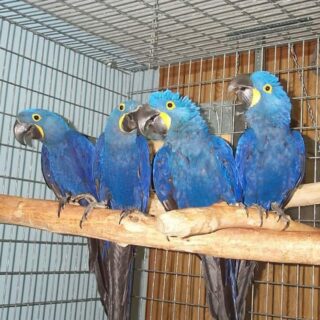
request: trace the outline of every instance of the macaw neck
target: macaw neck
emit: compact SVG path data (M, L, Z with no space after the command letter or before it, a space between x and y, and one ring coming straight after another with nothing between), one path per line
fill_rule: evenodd
M251 127L253 130L258 140L258 141L262 141L262 143L266 143L268 141L272 140L276 141L289 134L291 131L290 127L286 126L275 126L269 123L262 123L258 126L255 126L255 125Z
M65 139L66 135L70 134L73 130L74 131L73 129L67 126L68 127L60 128L56 128L51 131L53 132L51 132L48 130L45 131L45 135L43 141L42 139L42 143L46 145L48 147L52 146L57 146L62 143Z
M164 142L168 144L173 148L177 147L196 143L204 140L205 139L209 139L210 135L208 127L206 123L200 115L196 115L196 116L192 118L188 121L175 128L170 129Z
M276 109L269 105L258 104L258 105L251 107L245 114L246 119L248 126L252 128L257 131L261 129L262 127L269 126L277 128L289 128L290 124L290 112L291 108L285 105L281 108Z
M109 146L113 146L118 148L122 146L126 147L133 144L137 138L136 131L129 133L125 133L121 132L119 128L115 125L113 123L109 122L106 126L104 131L105 141Z

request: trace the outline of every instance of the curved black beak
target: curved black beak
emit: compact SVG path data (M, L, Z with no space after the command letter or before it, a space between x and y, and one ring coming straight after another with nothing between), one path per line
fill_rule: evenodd
M128 128L133 128L134 126L133 122L135 122L135 129L137 129L139 134L143 135L150 139L156 139L154 140L162 139L166 134L168 129L163 120L159 111L150 107L147 103L143 105L138 107L137 109L126 115L123 121L123 128L125 123Z
M228 91L230 92L234 92L237 96L239 100L249 106L251 105L253 94L253 84L250 78L250 74L246 74L242 75L239 75L234 78L230 83L228 87Z
M42 135L38 128L33 124L25 123L18 120L16 120L16 121L13 128L15 137L18 142L23 145L28 145L32 148L32 140L35 139L42 139Z
M134 112L130 112L132 113L127 113L124 117L122 123L121 128L124 132L129 133L138 128L138 126L134 116Z

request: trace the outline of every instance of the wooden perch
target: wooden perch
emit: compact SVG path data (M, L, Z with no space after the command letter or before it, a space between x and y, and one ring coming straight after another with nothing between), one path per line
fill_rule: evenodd
M95 209L87 221L83 224L83 228L79 228L79 222L83 212L83 207L67 205L60 218L57 217L57 202L53 201L36 200L2 195L0 199L0 222L25 226L61 233L109 240L120 243L124 243L156 248L205 254L221 257L263 261L311 264L320 264L320 232L310 227L297 223L291 223L286 231L267 230L254 228L250 229L251 225L244 212L238 207L229 207L219 204L210 208L216 217L217 225L221 227L221 222L225 222L224 216L227 208L237 217L237 225L243 224L248 229L230 229L220 230L212 234L194 236L187 239L173 238L168 241L166 236L156 229L157 217L145 216L138 212L132 213L119 226L119 219L120 211L100 209ZM265 222L275 223L272 215ZM250 209L250 216L254 214L255 209ZM229 220L227 224L229 228L232 224Z
M163 213L158 216L157 225L157 229L168 236L187 237L194 235L210 233L225 228L260 228L261 223L259 214L257 214L257 209L250 208L246 210L240 207L236 208L228 205L224 202L207 208L199 208L181 209L177 211L172 211ZM285 208L300 206L304 206L320 204L320 183L311 183L302 185L296 190L292 198ZM269 211L268 216L264 215L262 229L278 230L280 231L286 228L286 222L282 219L278 222L277 216L273 213ZM291 221L288 230L293 231L306 231L311 230L309 226ZM151 208L150 213L159 212L158 208L160 205L155 198L151 203ZM221 216L218 206L223 207L221 211ZM248 219L245 218L248 213Z
M320 181L319 183L315 183L303 184L298 187L294 193L291 199L287 205L286 208L290 208L300 206L306 206L320 204Z

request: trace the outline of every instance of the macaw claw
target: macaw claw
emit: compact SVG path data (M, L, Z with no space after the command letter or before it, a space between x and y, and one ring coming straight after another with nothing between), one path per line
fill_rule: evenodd
M278 222L282 219L286 222L285 226L283 230L284 230L288 227L291 220L290 216L289 216L285 214L283 209L276 203L272 203L271 205L271 209L276 212L276 213L278 216Z
M60 218L60 215L66 204L70 202L72 198L72 197L71 193L66 193L66 195L64 196L59 197L59 202L57 214L58 214L58 218Z
M86 207L85 208L84 212L80 221L80 228L82 228L82 225L84 221L88 219L88 217L91 213L94 208L100 208L109 209L107 202L98 202L94 196L88 193L82 193L84 194L79 194L76 196L71 198L71 201L74 203L80 203L81 200L85 200L88 203Z
M258 211L258 212L260 219L260 223L259 227L262 227L263 223L263 218L265 214L267 218L267 213L265 209L261 206L257 204L253 205L252 207L257 209Z
M119 225L120 225L122 220L135 211L134 209L125 209L127 210L122 210L122 212L120 214Z

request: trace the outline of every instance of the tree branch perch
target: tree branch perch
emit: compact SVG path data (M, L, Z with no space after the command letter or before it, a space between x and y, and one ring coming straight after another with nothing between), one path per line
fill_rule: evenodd
M0 222L25 226L61 233L110 240L116 242L172 250L206 254L220 257L275 262L314 264L320 264L320 233L317 229L292 221L286 231L278 231L284 226L276 223L276 217L271 213L264 221L264 228L269 228L269 230L257 228L260 222L256 209L250 209L248 219L244 209L223 204L218 204L209 208L203 208L179 210L170 212L182 227L184 223L181 217L201 229L196 231L204 234L206 230L200 228L209 224L211 230L227 228L210 234L193 236L187 239L177 238L172 238L168 241L166 235L159 231L162 223L160 218L170 214L162 212L159 217L146 216L138 212L133 213L119 225L119 219L120 211L100 209L95 209L81 229L78 225L84 210L80 207L68 205L59 218L57 216L57 202L51 201L28 199L4 195L0 195ZM156 201L152 201L151 210L152 214L162 209L156 206ZM187 229L189 234L193 234L195 229ZM245 229L233 228L234 227L245 227Z

